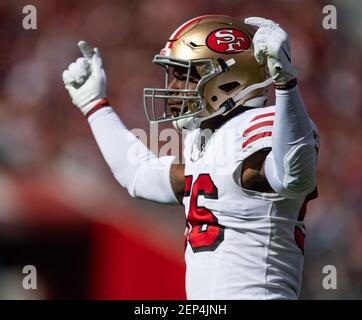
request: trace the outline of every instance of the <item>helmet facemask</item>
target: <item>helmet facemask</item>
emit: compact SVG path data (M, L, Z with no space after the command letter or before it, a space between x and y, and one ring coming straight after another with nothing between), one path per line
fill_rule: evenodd
M207 108L207 104L204 99L204 87L208 81L210 81L228 68L224 61L216 61L212 59L208 59L186 60L156 55L153 62L163 67L165 71L165 88L144 88L144 105L146 116L151 123L158 123L172 121L176 129L180 131L183 128L191 129L198 126L198 121L209 115ZM176 70L186 70L182 73L187 76L184 78L185 85L183 89L170 89L170 75L172 67ZM196 89L189 89L189 85L192 82L196 83ZM173 105L178 105L178 112ZM179 104L175 103L177 101L181 102Z

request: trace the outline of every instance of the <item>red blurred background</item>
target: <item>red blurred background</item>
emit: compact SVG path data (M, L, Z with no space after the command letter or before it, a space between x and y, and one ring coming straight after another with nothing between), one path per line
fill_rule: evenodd
M362 100L361 83L362 73L361 62L362 24L360 19L362 4L357 0L344 1L294 0L226 0L202 1L150 0L32 1L38 12L37 30L25 30L22 26L22 8L29 2L2 0L0 4L0 287L0 299L184 299L183 231L185 225L182 208L170 207L133 199L116 183L98 151L86 121L72 105L61 81L62 71L79 56L76 44L81 38L100 48L108 78L108 94L113 106L129 128L150 129L143 112L142 91L144 87L157 86L162 74L151 62L175 28L190 18L205 14L227 14L235 17L262 16L278 21L291 37L293 59L300 69L299 83L307 108L320 130L321 140L318 179L320 197L311 203L306 219L307 231L304 278L301 299L362 298L362 183L361 165L362 149L361 104ZM322 7L327 4L335 4L338 15L338 30L324 30L322 26ZM336 265L338 273L338 289L325 291L322 286L322 267L329 264ZM37 268L38 290L24 290L22 286L22 267L33 264Z

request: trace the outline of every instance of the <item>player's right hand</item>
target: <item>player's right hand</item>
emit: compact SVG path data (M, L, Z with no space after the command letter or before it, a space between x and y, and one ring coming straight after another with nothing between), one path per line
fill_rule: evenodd
M68 91L74 105L78 107L85 116L99 101L106 98L106 76L102 64L102 60L98 49L90 47L86 41L79 41L78 46L83 56L79 58L74 62L70 64L68 68L63 73L63 80L65 87Z

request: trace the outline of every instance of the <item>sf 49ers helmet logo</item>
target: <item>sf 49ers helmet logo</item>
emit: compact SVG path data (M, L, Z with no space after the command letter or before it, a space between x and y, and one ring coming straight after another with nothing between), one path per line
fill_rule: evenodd
M209 34L206 40L207 46L212 50L219 53L228 54L233 54L240 53L247 49L250 45L250 39L246 34L239 30L231 28L220 29L216 30Z

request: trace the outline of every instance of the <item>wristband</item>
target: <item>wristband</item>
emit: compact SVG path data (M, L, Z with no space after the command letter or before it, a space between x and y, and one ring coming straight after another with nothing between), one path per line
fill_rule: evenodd
M91 110L90 110L85 114L86 118L88 118L97 111L101 109L106 106L110 106L109 100L105 98L101 99L93 106Z

